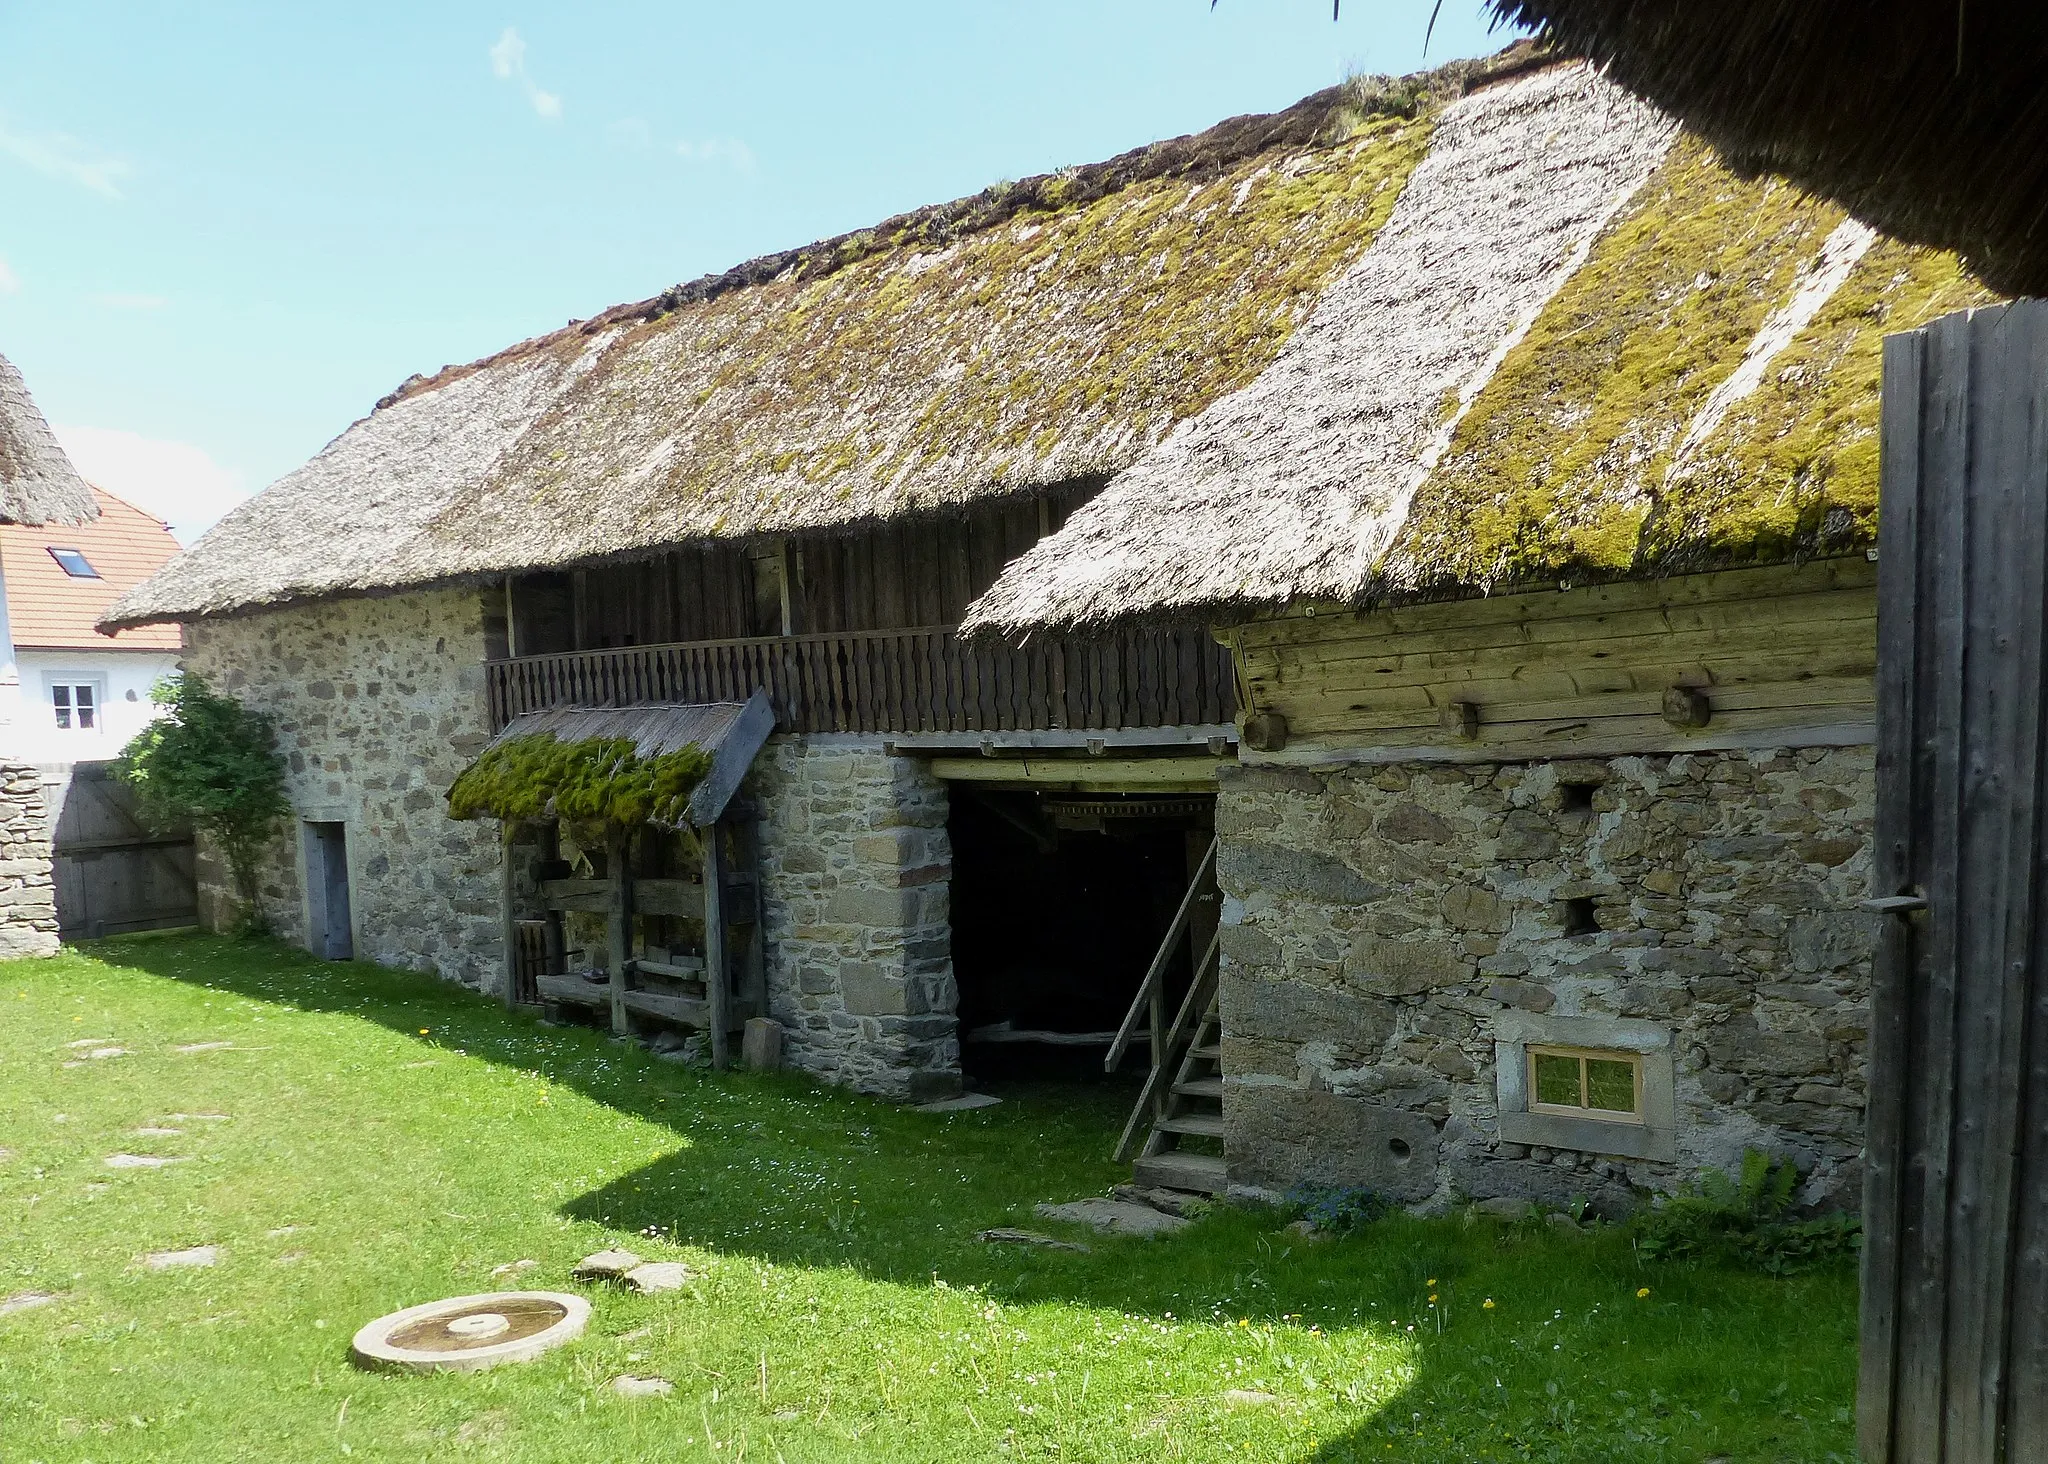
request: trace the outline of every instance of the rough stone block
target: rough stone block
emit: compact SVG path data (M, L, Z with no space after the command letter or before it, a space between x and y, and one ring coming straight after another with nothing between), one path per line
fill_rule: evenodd
M758 1071L776 1071L782 1066L783 1030L781 1024L770 1018L757 1017L748 1019L744 1026L742 1044L742 1061L747 1068Z
M871 963L847 961L840 964L839 981L847 1011L856 1015L906 1015L908 1010L903 979Z
M1439 941L1391 939L1368 933L1354 940L1345 975L1363 990L1381 996L1407 996L1469 981L1475 975L1476 965Z
M1294 981L1257 979L1229 970L1221 983L1220 998L1225 1030L1230 1035L1278 1043L1331 1042L1348 1051L1365 1054L1377 1051L1391 1034L1396 1016L1392 1004L1378 997L1325 990Z
M1232 1180L1284 1191L1298 1184L1369 1188L1405 1202L1425 1199L1436 1189L1438 1137L1435 1124L1424 1115L1322 1091L1274 1087L1235 1088L1226 1109L1225 1155Z
M1219 856L1219 881L1227 891L1241 898L1256 890L1280 899L1315 899L1341 904L1362 904L1380 897L1386 892L1337 856L1312 849L1247 839L1224 847Z

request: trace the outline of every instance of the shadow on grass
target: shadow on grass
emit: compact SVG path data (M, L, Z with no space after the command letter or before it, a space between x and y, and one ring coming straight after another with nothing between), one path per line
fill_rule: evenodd
M665 1127L678 1137L677 1149L561 1206L573 1218L789 1266L845 1268L877 1281L978 1287L1012 1306L1056 1301L1186 1322L1387 1330L1415 1344L1416 1370L1403 1395L1377 1408L1359 1407L1356 1425L1315 1449L1311 1459L1402 1458L1423 1442L1389 1429L1415 1403L1462 1399L1485 1411L1504 1405L1499 1378L1529 1361L1501 1354L1500 1328L1462 1328L1431 1336L1431 1295L1457 1301L1476 1321L1479 1288L1549 1293L1560 1308L1632 1296L1642 1275L1619 1234L1561 1239L1532 1230L1391 1218L1349 1243L1310 1246L1281 1231L1274 1214L1221 1208L1185 1237L1156 1242L1088 1239L1088 1253L979 1243L975 1232L1000 1224L1053 1229L1031 1215L1032 1203L1101 1193L1129 1173L1107 1159L1131 1096L1122 1085L1003 1084L1001 1106L942 1116L918 1113L789 1074L711 1073L665 1063L593 1029L547 1027L449 983L368 965L324 963L278 944L181 936L103 941L79 949L105 964L282 1005L374 1022L415 1042L542 1075L603 1105ZM1652 1458L1540 1436L1558 1414L1555 1378L1604 1394L1615 1382L1594 1358L1541 1357L1551 1392L1513 1411L1524 1427L1509 1458ZM1702 1293L1733 1286L1758 1313L1732 1328L1746 1366L1766 1380L1801 1347L1754 1279L1705 1276ZM1658 1340L1650 1334L1628 1359L1644 1363ZM1718 1376L1698 1385L1718 1397L1728 1382Z

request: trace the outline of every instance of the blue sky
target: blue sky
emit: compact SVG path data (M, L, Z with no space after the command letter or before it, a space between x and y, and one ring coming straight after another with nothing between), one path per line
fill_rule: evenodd
M788 0L784 3L511 3L199 4L0 0L0 341L85 471L192 533L234 501L301 463L399 382L749 257L875 222L894 212L1189 131L1236 113L1274 110L1353 71L1402 72L1500 48L1477 0L1446 0L1425 57L1429 0L1346 0L1337 23L1323 0L1101 0Z

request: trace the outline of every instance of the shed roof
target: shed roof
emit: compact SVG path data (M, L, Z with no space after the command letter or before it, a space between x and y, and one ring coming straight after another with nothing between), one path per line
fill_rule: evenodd
M1119 620L1225 618L1298 599L1350 602L1627 576L1858 551L1874 541L1879 358L1882 335L1993 297L1954 258L1885 239L1785 181L1736 175L1702 142L1584 66L1554 69L1467 97L1447 109L1394 214L1258 381L1218 402L1150 453L1008 569L968 618L970 632L1010 635L1100 627Z
M685 542L811 532L944 509L1126 467L1179 423L1260 374L1327 286L1372 240L1428 146L1438 102L1534 62L1526 45L1487 63L1460 63L1420 77L1333 87L1272 116L1236 118L1203 132L886 221L875 228L763 259L403 386L310 462L228 516L185 555L110 609L115 625L231 613L316 596L381 591L649 552Z
M18 649L177 650L183 641L176 625L143 626L110 636L95 629L95 621L113 600L163 566L180 551L166 524L105 490L93 488L99 516L85 524L0 525L0 566L14 643ZM51 549L73 549L82 554L98 577L75 577L63 568Z
M1777 172L1839 203L1899 239L1960 251L1982 278L2013 294L2048 294L2048 230L2042 227L2043 201L2048 198L2048 108L2041 99L2048 66L2048 7L2031 0L1763 0L1493 0L1496 12L1511 23L1539 26L1557 46L1606 64L1616 80L1667 108L1744 168Z
M76 471L32 399L20 371L4 356L0 356L0 523L80 523L90 520L98 510L89 487Z

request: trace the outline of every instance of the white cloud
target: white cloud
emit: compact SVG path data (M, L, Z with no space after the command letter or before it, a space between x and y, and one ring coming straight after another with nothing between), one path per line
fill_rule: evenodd
M90 298L93 303L107 309L149 311L161 309L169 303L167 297L155 294L120 292L94 293Z
M727 166L737 172L752 173L756 165L756 156L745 143L734 139L713 138L700 141L679 141L674 145L677 155L690 162Z
M215 462L205 450L191 443L148 438L128 430L52 425L60 443L84 477L168 523L181 544L188 544L250 495L239 476Z
M20 288L20 280L8 264L4 257L0 257L0 295L15 294Z
M0 123L0 152L39 172L68 181L110 198L120 198L119 181L129 173L128 164L64 133L23 134Z
M531 78L526 69L526 43L515 28L508 27L488 52L493 73L498 79L517 83L538 116L548 120L559 120L562 115L562 102L559 95L543 90Z

